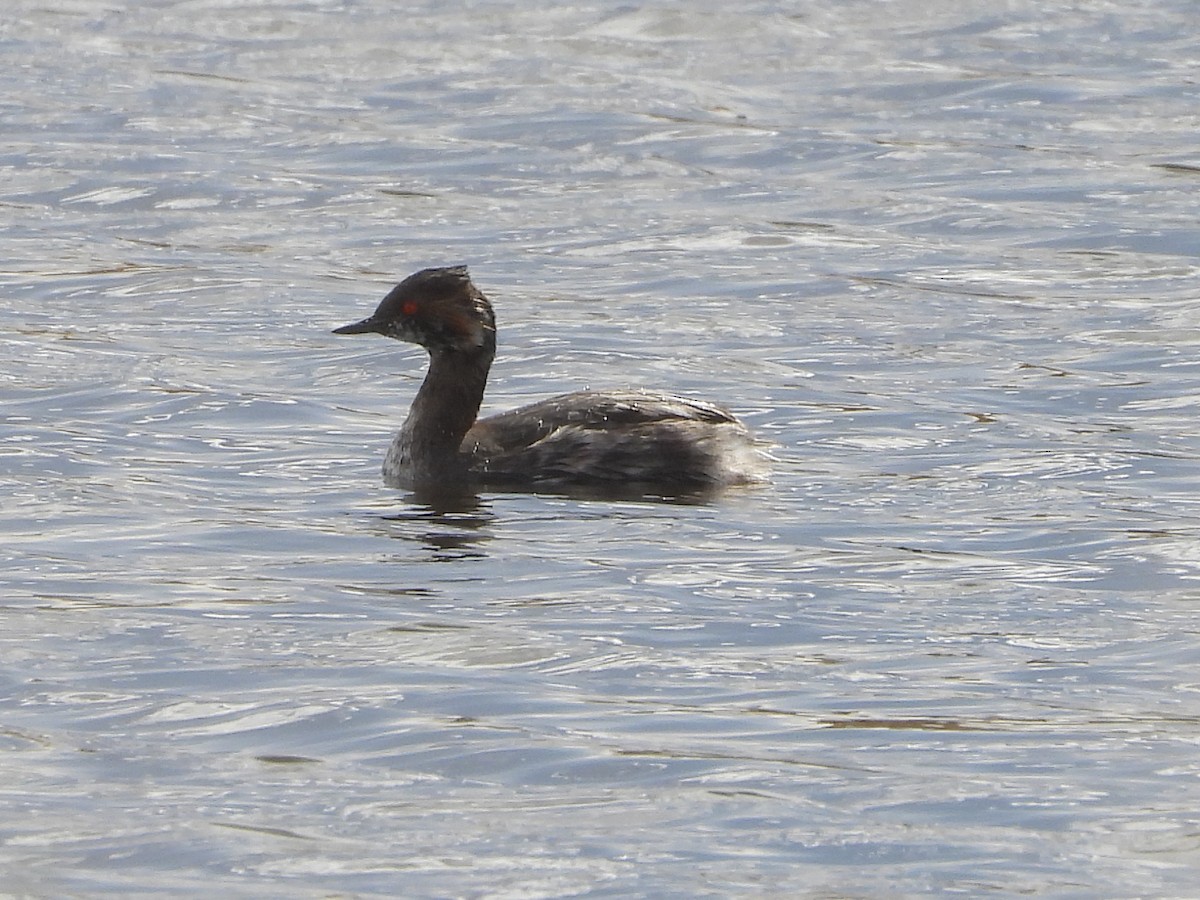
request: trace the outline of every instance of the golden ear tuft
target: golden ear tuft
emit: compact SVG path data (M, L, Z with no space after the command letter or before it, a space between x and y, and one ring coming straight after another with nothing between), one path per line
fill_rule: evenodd
M443 321L448 331L464 343L472 347L478 347L483 346L485 339L485 326L463 310L453 310L447 312L443 317Z

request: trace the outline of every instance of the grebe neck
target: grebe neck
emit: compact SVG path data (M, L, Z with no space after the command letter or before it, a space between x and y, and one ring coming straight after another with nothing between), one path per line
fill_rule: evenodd
M437 348L430 351L430 364L424 380L413 401L407 418L397 439L397 449L417 480L440 477L462 466L458 453L464 437L475 421L481 404L494 352L484 347L471 353Z

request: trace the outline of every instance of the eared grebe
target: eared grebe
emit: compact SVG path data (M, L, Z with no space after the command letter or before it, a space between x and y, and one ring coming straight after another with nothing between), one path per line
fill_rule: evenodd
M412 489L461 487L465 485L509 486L638 485L674 492L759 480L763 461L747 428L728 410L702 401L638 390L580 391L561 395L488 418L476 419L496 347L495 318L489 302L470 280L466 266L424 269L403 280L384 298L370 318L334 330L335 334L377 333L423 346L429 352L430 366L406 419L386 454L382 472L388 485Z

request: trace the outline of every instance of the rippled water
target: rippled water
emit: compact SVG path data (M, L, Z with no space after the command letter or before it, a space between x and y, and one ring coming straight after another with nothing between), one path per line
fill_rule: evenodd
M511 5L353 2L16 3L0 11L4 256L0 313L1 861L6 893L43 896L160 892L238 896L887 896L924 894L1178 895L1192 891L1200 858L1199 504L1195 498L1200 335L1195 11L1190 0L1089 4L873 2ZM692 504L488 494L454 508L431 508L381 486L377 465L423 370L421 352L391 342L334 338L327 330L368 312L391 283L419 266L465 262L499 309L501 350L486 409L584 385L644 384L723 400L777 447L773 483Z

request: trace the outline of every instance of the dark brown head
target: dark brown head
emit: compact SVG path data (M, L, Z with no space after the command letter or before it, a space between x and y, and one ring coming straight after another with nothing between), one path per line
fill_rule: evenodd
M377 333L423 346L431 352L495 353L495 319L490 303L471 281L466 266L423 269L403 280L381 302L371 316L359 322L335 329L334 334Z

